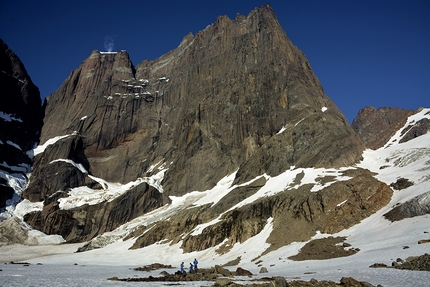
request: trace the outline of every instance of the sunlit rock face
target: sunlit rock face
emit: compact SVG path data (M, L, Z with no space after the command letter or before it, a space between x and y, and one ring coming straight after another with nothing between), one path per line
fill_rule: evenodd
M38 140L42 123L43 115L39 90L33 83L24 66L17 55L0 38L0 209L6 206L6 201L12 198L15 191L9 179L17 176L22 177L25 181L25 174L30 172L30 168L32 160L32 155L26 152L31 151Z
M161 161L169 168L163 183L165 192L169 194L183 194L189 191L211 188L223 176L240 168L239 178L245 180L265 172L275 175L290 167L336 167L348 165L358 160L364 147L334 103L327 97L304 55L290 42L269 5L251 11L247 17L239 15L234 21L224 16L195 35L187 35L176 49L153 61L143 61L134 68L125 50L114 54L105 54L95 51L76 69L56 92L47 98L46 116L40 143L56 136L76 132L83 136L83 148L88 159L90 172L107 180L125 183L140 176L145 176L150 166Z
M377 109L374 107L369 106L360 110L357 116L352 123L353 128L361 138L366 146L374 150L384 146L387 142L397 131L400 128L405 124L408 117L416 112L412 110L406 110L399 108L394 108L386 107Z
M248 16L239 15L234 19L223 16L195 35L187 34L177 48L155 60L145 60L134 67L127 52L105 53L95 51L66 79L58 90L46 98L46 111L41 136L41 146L56 137L70 135L49 146L36 156L32 181L23 196L32 201L44 201L44 210L25 216L29 224L48 233L59 233L69 240L86 240L166 203L169 195L179 196L190 192L210 189L225 176L236 172L235 184L246 183L261 175L276 176L287 170L295 168L335 168L351 165L360 160L364 145L337 107L325 93L305 56L287 37L270 6L265 5L250 12ZM155 200L150 209L140 209L129 216L108 217L115 222L99 229L107 216L93 211L94 205L79 205L79 212L61 210L58 202L69 197L76 187L83 186L96 190L105 189L99 179L123 184L158 174L163 171L162 196L159 189L152 194ZM131 202L126 204L122 201L110 201L112 210L130 207ZM93 224L88 225L81 214L91 214ZM253 227L253 232L258 230L265 219ZM194 247L184 242L184 248L191 251ZM242 228L225 229L232 234ZM107 203L98 204L102 209ZM204 220L213 217L206 214ZM243 238L252 233L246 232Z

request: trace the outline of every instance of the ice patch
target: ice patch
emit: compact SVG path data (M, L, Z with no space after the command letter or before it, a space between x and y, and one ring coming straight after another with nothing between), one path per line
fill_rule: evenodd
M16 206L13 215L19 217L17 218L23 219L24 215L35 211L42 211L43 207L43 202L30 202L29 200L25 199L18 204Z
M339 207L341 206L349 200L344 200L344 201L336 205Z
M48 146L54 144L58 141L62 139L71 136L69 135L64 135L62 136L58 136L54 138L48 140L42 145L37 146L34 150L34 156L39 155L37 154L43 153Z
M16 117L11 114L8 114L0 111L0 118L7 122L17 121L18 122L24 122L21 119Z

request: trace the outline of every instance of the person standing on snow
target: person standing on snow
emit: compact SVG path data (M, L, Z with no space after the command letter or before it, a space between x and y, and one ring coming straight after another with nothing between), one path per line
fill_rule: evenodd
M184 270L184 263L183 261L180 265L180 270L183 275L185 271Z
M190 263L189 273L194 273L193 266L193 265L194 264Z
M193 263L194 265L194 269L197 273L198 266L198 262L197 259L194 259Z

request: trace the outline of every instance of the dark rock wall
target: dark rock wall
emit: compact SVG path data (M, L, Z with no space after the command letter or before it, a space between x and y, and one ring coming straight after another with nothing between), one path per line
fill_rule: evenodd
M24 220L33 227L47 234L58 234L63 236L63 238L69 242L79 242L88 241L98 235L112 230L133 219L150 211L169 203L169 199L145 183L142 183L120 196L109 202L106 201L99 204L91 205L87 204L70 210L59 209L57 201L62 195L54 196L49 200L45 201L43 210L29 213L24 216Z
M32 150L39 139L43 116L39 89L35 86L19 58L7 45L1 38L0 40L0 111L7 115L11 115L15 120L10 121L0 118L0 159L0 163L6 163L11 169L1 165L0 169L6 173L11 174L16 172L21 173L25 176L31 170L26 168L22 169L23 166L30 166L33 158L25 153ZM0 177L0 208L5 207L6 201L12 197L15 191L9 185L6 180ZM12 167L21 167L21 171L18 171ZM14 144L8 144L9 141Z

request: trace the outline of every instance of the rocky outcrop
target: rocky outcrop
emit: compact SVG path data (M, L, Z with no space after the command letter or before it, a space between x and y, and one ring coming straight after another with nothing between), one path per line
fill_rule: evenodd
M114 281L137 282L162 282L170 284L173 282L179 283L180 282L213 281L215 283L211 286L222 287L246 286L261 287L283 287L294 286L301 287L305 286L314 287L334 287L338 286L351 287L373 287L373 285L367 282L358 281L350 277L342 277L339 283L325 280L319 281L312 279L310 281L296 280L290 280L287 282L286 278L281 276L267 277L251 279L243 284L238 283L239 280L234 280L234 276L247 276L251 277L252 273L239 267L238 269L245 271L245 274L230 271L218 265L214 267L200 270L194 273L185 273L183 274L178 271L173 274L164 271L160 273L161 276L156 277L152 276L146 277L141 277L123 278L113 277L107 278L107 280ZM146 266L142 268L134 268L134 270L143 271L148 269Z
M428 214L430 214L430 190L417 196L401 204L396 206L388 212L384 214L384 217L391 221L398 221L407 218Z
M405 270L424 271L430 271L430 254L424 253L426 254L424 254L420 256L411 256L407 258L404 260L400 258L397 258L395 262L394 260L391 265L392 266L389 266L383 263L375 263L368 267L375 268L392 268Z
M404 126L408 117L416 113L414 110L406 110L398 108L393 108L385 107L377 109L374 107L369 106L360 110L357 116L352 123L353 128L361 138L366 146L367 147L375 150L385 145L388 141L398 130Z
M393 264L393 267L397 269L407 270L424 271L430 271L430 254L426 253L420 256L416 256L411 258L408 258L400 264Z
M287 258L295 261L316 260L322 260L348 256L352 255L356 253L361 250L351 247L352 246L344 241L346 237L334 237L330 236L325 238L314 239L307 243L299 250L298 254L289 257Z
M262 231L266 225L269 218L273 218L273 230L267 241L271 246L267 252L296 241L304 241L308 240L319 231L323 233L335 233L356 224L390 202L392 190L385 184L374 179L371 173L365 170L358 169L345 171L345 175L350 176L350 180L337 182L317 192L311 192L312 185L306 185L297 189L287 190L274 196L262 198L247 205L229 211L230 205L225 205L221 202L211 207L207 205L183 210L170 219L136 232L132 236L137 238L132 248L141 248L157 242L166 240L174 244L182 241L182 249L187 252L202 250L219 245L226 239L228 240L216 251L221 254L227 252L236 242L243 242ZM203 229L199 235L190 233L197 225L206 223L216 218L218 214L222 214L219 221ZM231 197L228 202L235 201Z
M6 202L13 197L16 187L10 185L9 179L17 176L25 178L27 173L31 172L32 155L28 152L32 150L39 139L40 131L42 125L43 113L39 90L33 83L24 66L17 55L12 51L2 39L0 39L0 149L0 210L6 206Z
M110 231L131 220L150 211L160 207L169 202L169 199L164 196L154 188L145 183L141 183L131 189L127 192L111 201L105 201L99 204L91 205L85 205L68 210L58 208L58 199L65 196L63 192L58 193L44 201L44 205L43 210L29 213L24 216L24 220L33 227L47 234L59 234L66 240L70 242L79 242L88 241L99 234Z
M88 161L83 153L82 142L82 138L78 135L73 136L66 137L47 147L43 153L36 155L34 165L38 167L32 174L32 179L23 194L23 198L28 199L34 202L43 201L47 199L55 193L59 191L66 191L71 188L88 185L95 188L96 182L85 176L85 174L75 166L65 160L71 161L76 164L81 164L84 168L89 169Z
M429 132L430 130L430 119L426 118L423 118L417 122L410 125L403 130L402 131L401 136L400 143L406 142Z
M10 218L1 222L0 227L0 246L4 245L15 244L26 244L28 239L28 228L24 225L20 219L13 217L15 218Z

